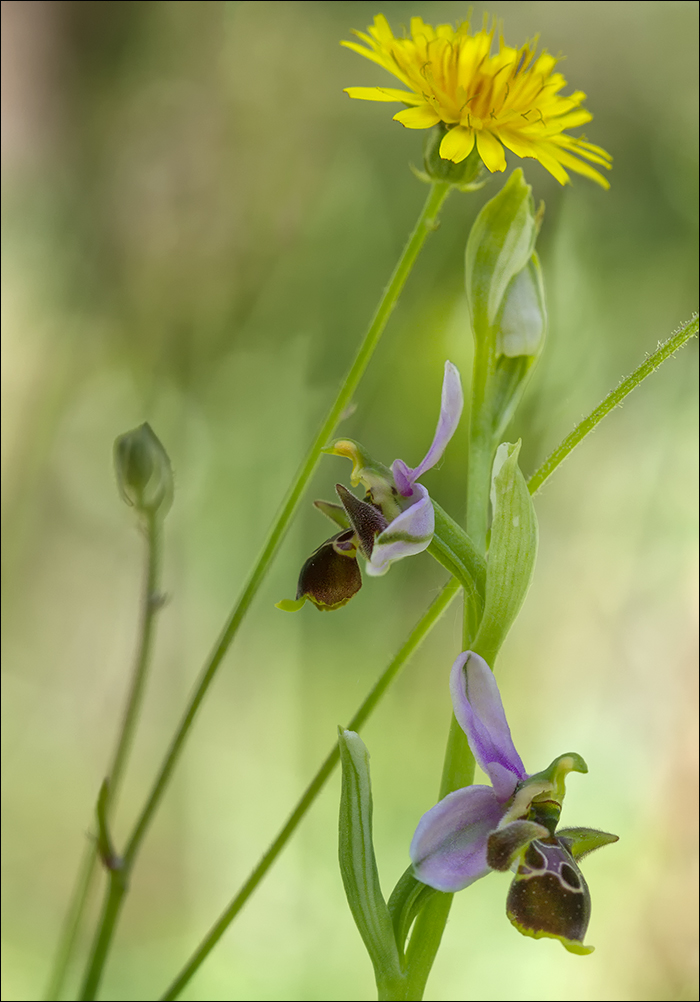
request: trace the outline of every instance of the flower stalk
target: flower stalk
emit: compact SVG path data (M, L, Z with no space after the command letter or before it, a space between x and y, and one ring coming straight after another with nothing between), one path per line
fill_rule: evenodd
M156 617L163 604L160 583L162 556L162 521L172 498L172 479L167 455L149 427L146 425L119 438L115 446L115 455L118 486L124 500L137 508L146 542L146 570L141 605L139 638L130 687L108 774L108 782L99 809L108 823L114 816L143 700L155 634ZM85 849L66 916L45 996L48 1000L60 998L81 931L85 913L93 891L98 870L98 839L92 839ZM134 486L132 473L134 453L143 461L143 442L155 458L156 478L149 472L142 487ZM151 495L143 506L142 488L151 481ZM132 457L132 463L123 461L125 454ZM127 493L128 488L137 491L130 497ZM157 479L157 488L152 488Z

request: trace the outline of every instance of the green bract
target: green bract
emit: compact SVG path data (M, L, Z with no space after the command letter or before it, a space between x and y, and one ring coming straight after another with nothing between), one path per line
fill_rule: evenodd
M522 605L531 582L537 552L538 536L537 522L533 504L526 483L518 465L518 458L520 442L514 444L504 443L498 448L493 466L491 497L493 517L487 566L484 612L473 649L492 666L503 642Z
M403 974L391 918L381 890L372 839L372 800L368 750L356 732L339 729L339 741L342 778L339 824L339 859L342 878L351 912L373 963L378 986L401 979Z

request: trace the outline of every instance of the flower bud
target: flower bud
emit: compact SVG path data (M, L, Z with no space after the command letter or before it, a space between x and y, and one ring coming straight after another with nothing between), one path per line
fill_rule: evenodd
M114 446L114 459L118 488L124 501L143 514L164 516L171 506L173 497L173 476L169 458L163 446L147 422L137 428L118 437Z
M506 293L513 278L525 268L532 257L538 228L530 186L525 183L522 170L516 169L500 192L483 207L472 227L466 247L466 289L475 337L479 344L496 337L495 324L503 309ZM514 318L512 309L507 318L512 327Z

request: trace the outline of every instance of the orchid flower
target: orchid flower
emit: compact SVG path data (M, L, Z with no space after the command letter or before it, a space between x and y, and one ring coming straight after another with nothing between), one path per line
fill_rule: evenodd
M296 601L284 600L277 605L286 611L296 611L307 599L323 611L334 610L345 604L361 588L361 577L357 563L357 552L365 556L368 575L377 576L384 575L394 561L422 552L430 545L435 529L435 514L427 489L417 480L439 462L459 423L463 407L463 396L458 369L446 360L443 380L440 412L435 435L426 456L414 469L400 459L395 460L390 469L372 459L360 444L349 439L339 439L323 452L348 458L354 463L350 479L352 487L362 483L367 491L362 501L340 484L335 486L341 505L317 500L316 506L341 527L342 531L323 543L304 564L298 582Z
M565 792L564 778L570 771L587 772L587 765L576 752L560 756L543 772L529 776L515 748L494 676L485 661L474 652L464 652L456 659L451 672L451 692L456 719L465 732L476 761L491 780L491 786L472 785L449 794L421 818L411 844L410 853L417 879L442 892L460 891L493 870L516 870L507 901L507 916L521 933L535 938L556 937L569 951L581 954L593 952L583 941L591 914L590 892L576 861L597 848L618 840L614 835L587 828L556 829Z
M393 561L424 551L429 546L433 536L435 524L434 511L427 489L417 480L439 462L460 421L463 407L463 396L459 372L451 362L445 361L439 418L433 440L424 458L415 468L410 468L402 459L396 459L389 470L371 460L357 443L350 440L337 440L328 452L348 457L354 463L350 481L353 486L362 483L367 489L366 501L378 508L389 523L376 537L367 562L367 571L370 576L384 575Z

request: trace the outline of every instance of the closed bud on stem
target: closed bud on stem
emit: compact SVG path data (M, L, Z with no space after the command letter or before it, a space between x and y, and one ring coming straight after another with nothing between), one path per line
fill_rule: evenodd
M512 175L501 191L483 207L472 228L466 250L466 287L476 348L475 363L475 385L482 387L483 398L490 413L490 424L494 439L500 438L518 403L528 374L543 348L547 323L544 290L539 260L534 248L543 212L536 212L530 186L525 183L522 171L518 168Z
M114 446L114 458L118 489L124 501L135 508L139 513L150 516L167 514L173 500L173 477L169 458L162 444L147 422L137 428L118 437Z

